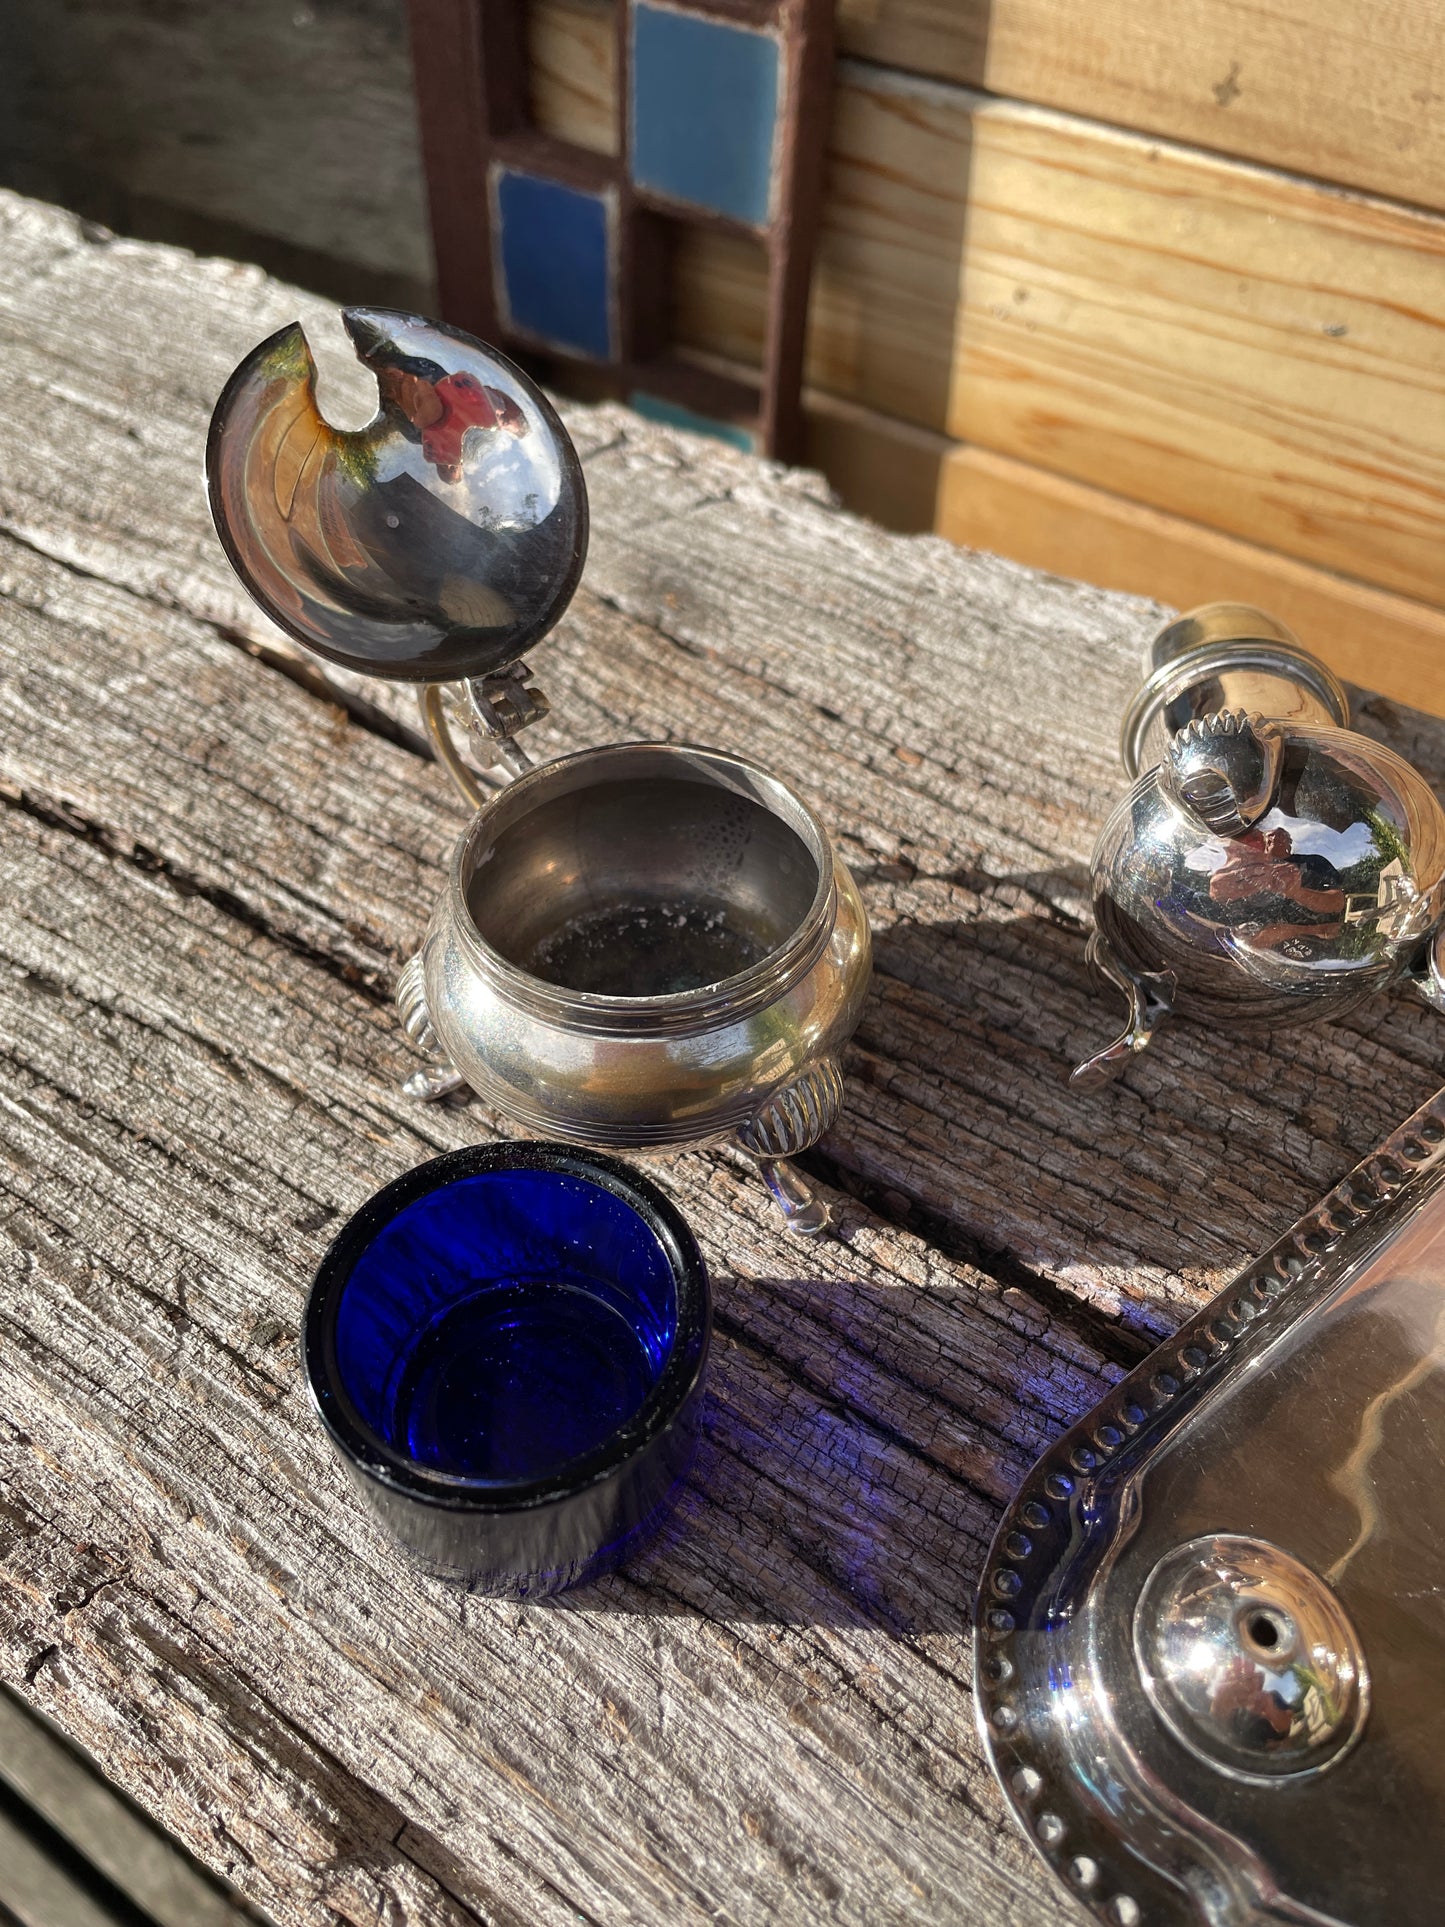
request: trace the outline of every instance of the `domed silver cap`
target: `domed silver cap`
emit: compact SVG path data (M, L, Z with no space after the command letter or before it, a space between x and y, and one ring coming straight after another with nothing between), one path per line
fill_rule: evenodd
M315 364L300 324L291 324L254 349L236 369L216 405L207 446L207 478L214 521L232 564L263 612L310 650L353 671L399 680L448 681L487 676L515 660L554 626L580 579L587 546L587 501L580 463L566 430L542 391L506 358L465 333L415 316L379 310L349 310L342 316L359 358L377 379L381 408L371 423L355 433L335 430L317 409Z
M1140 1593L1133 1624L1135 1658L1148 1696L1169 1728L1192 1754L1232 1776L1258 1781L1321 1771L1354 1744L1364 1726L1369 1700L1368 1676L1359 1640L1336 1595L1310 1568L1268 1543L1237 1535L1217 1535L1180 1544L1157 1564Z

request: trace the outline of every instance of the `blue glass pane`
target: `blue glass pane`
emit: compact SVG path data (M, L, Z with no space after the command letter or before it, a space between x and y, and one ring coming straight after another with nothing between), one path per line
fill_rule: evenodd
M342 1293L336 1324L336 1357L342 1384L364 1423L393 1449L438 1472L488 1483L544 1477L604 1444L641 1406L666 1364L676 1331L676 1289L666 1251L646 1222L613 1192L567 1173L502 1169L457 1180L419 1197L388 1222L355 1262Z
M757 447L756 434L739 424L726 422L702 415L690 409L637 390L628 396L629 406L648 419L722 440L746 452L755 452Z
M603 197L511 169L500 169L495 178L498 259L506 308L513 327L552 346L600 360L612 359L611 298L611 252L608 204Z
M675 199L762 226L769 220L774 136L780 90L778 43L768 34L650 5L636 5L633 11L632 172L636 184Z

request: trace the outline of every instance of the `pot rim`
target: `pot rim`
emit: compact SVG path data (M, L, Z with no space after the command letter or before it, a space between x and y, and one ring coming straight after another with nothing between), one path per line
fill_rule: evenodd
M519 1009L565 1024L624 1035L693 1032L736 1022L782 998L812 968L826 946L836 920L835 852L820 816L788 785L739 754L697 745L637 742L589 747L538 766L507 785L479 811L455 847L449 868L447 896L452 926L471 959L498 993ZM808 910L783 943L740 973L693 990L640 997L573 990L537 977L508 959L482 936L471 914L466 895L480 849L498 833L498 818L519 820L547 794L590 786L567 779L591 765L597 782L616 780L631 764L658 762L703 769L723 787L745 796L785 822L800 837L817 867L817 884Z

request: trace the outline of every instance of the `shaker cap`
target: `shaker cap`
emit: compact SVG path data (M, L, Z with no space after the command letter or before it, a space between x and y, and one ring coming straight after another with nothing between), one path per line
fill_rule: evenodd
M359 359L376 377L380 406L374 420L358 431L334 430L317 408L315 363L300 323L289 324L249 353L228 380L212 416L205 462L212 515L229 558L250 594L269 617L310 651L355 672L403 681L449 681L489 675L519 658L555 625L576 591L587 550L588 506L580 460L556 411L537 385L501 353L458 329L394 310L350 309L342 317Z

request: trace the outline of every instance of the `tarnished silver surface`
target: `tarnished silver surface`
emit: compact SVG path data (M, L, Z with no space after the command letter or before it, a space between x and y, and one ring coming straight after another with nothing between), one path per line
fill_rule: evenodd
M1061 1440L1030 1473L1000 1526L981 1583L976 1629L976 1688L983 1739L1015 1815L1056 1873L1110 1927L1343 1922L1355 1927L1430 1927L1441 1918L1445 1790L1445 1484L1445 1093L1440 1094Z
M1445 911L1445 815L1429 786L1403 758L1346 727L1346 701L1334 678L1272 619L1237 605L1211 605L1173 623L1155 643L1150 673L1125 722L1124 757L1132 774L1146 750L1157 758L1105 823L1093 856L1094 933L1089 954L1100 975L1126 992L1131 1010L1123 1034L1076 1069L1074 1082L1089 1089L1117 1074L1171 1013L1204 1021L1224 1032L1339 1016L1390 983L1408 977L1435 1002L1426 945Z
M818 818L785 784L737 757L695 747L633 744L584 751L533 770L490 799L460 842L422 953L424 1013L447 1064L484 1098L527 1127L602 1148L677 1149L737 1133L757 1158L792 1228L814 1230L823 1222L794 1175L777 1175L777 1160L807 1148L831 1125L842 1091L834 1059L856 1025L870 974L870 938L861 899ZM411 1032L416 1036L416 971L403 978Z
M720 751L653 744L595 748L538 769L516 736L549 710L521 657L563 613L580 578L589 530L585 479L568 434L544 394L503 356L460 331L413 316L355 309L343 317L360 359L377 377L381 410L363 431L337 432L318 413L312 355L297 324L252 351L229 381L214 412L206 463L214 520L233 565L261 608L309 648L354 670L419 682L423 722L438 759L477 818L461 841L422 953L403 969L396 998L407 1034L429 1060L404 1086L417 1099L460 1097L471 1087L524 1127L599 1148L671 1149L737 1134L793 1230L818 1231L827 1215L786 1161L829 1129L842 1098L837 1055L856 1025L870 973L870 938L861 899L816 816L778 779ZM478 768L517 780L498 796L479 781Z

